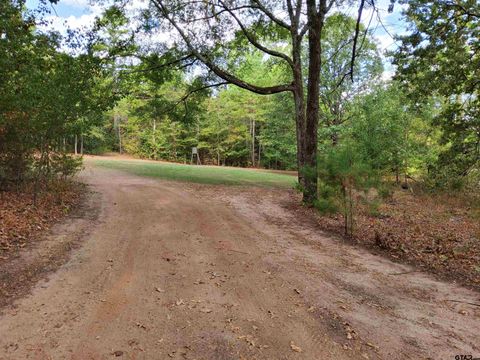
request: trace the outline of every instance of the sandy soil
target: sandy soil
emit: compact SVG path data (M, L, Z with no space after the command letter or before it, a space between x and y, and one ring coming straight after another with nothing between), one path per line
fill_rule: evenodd
M155 180L109 170L87 167L82 176L91 186L101 207L98 219L91 222L82 247L75 250L69 262L33 288L32 293L5 310L0 320L0 359L407 359L453 359L456 354L480 355L480 307L466 303L480 303L479 294L456 285L437 281L431 277L319 233L311 223L297 217L285 208L283 192L275 190L204 186Z

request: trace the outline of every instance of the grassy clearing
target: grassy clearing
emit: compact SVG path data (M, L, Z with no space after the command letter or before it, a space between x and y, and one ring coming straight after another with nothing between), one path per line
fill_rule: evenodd
M209 184L252 186L284 188L291 188L295 186L297 177L284 174L272 173L265 171L250 169L222 167L185 165L181 164L157 162L147 162L132 160L118 160L94 159L92 162L96 165L106 168L130 172L137 175L160 178L169 180Z

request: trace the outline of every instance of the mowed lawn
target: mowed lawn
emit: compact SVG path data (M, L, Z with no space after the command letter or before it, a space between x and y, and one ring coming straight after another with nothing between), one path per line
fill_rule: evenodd
M291 188L295 186L297 182L297 178L289 174L282 174L270 172L263 170L227 167L205 166L188 165L172 163L135 160L113 159L115 160L94 158L90 162L97 166L129 172L138 175L159 178L168 180L190 182L206 184L219 184L226 185L272 187L283 188Z

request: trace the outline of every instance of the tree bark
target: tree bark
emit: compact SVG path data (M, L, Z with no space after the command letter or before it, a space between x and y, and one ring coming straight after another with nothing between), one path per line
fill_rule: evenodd
M257 166L260 167L261 167L261 143L259 140L258 149L258 155Z
M303 96L303 87L301 84L294 93L295 112L296 120L296 126L297 148L297 158L298 180L299 183L303 190L305 187L305 177L304 173L305 159L305 104Z
M152 137L153 155L153 159L155 160L157 159L157 155L156 136L155 137L156 129L156 120L157 119L153 118L152 131Z
M78 138L76 134L75 133L74 142L74 154L76 155L78 154L77 150L78 146L77 148Z
M307 0L307 15L309 23L308 36L309 50L308 48L309 60L306 113L305 130L305 134L304 179L304 185L303 202L307 205L312 205L317 198L317 135L319 111L319 91L321 60L321 35L326 9L326 4L325 0L320 0L320 10L317 12L316 0Z
M121 154L123 153L122 144L121 134L120 123L118 126L118 132L119 148L119 153Z
M253 119L251 125L252 129L251 134L252 132L252 147L251 151L252 155L252 167L255 167L255 119Z
M305 109L304 92L301 56L301 40L297 34L297 30L295 26L292 29L292 56L294 64L293 69L293 81L294 87L293 94L295 109L295 113L297 149L297 159L298 181L303 190L305 185L304 180L304 166L305 148L304 144L305 128ZM275 167L279 167L277 163Z

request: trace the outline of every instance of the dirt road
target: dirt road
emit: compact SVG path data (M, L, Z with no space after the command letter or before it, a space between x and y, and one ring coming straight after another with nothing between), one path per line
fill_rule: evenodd
M99 219L92 223L81 248L74 251L70 261L46 281L38 284L29 295L7 309L0 319L0 359L378 359L454 359L456 354L469 354L480 357L480 307L466 303L479 303L480 295L455 285L439 282L428 276L319 233L311 223L304 224L283 206L284 196L280 190L244 189L175 183L139 177L119 172L90 167L81 175L93 188L101 206Z

